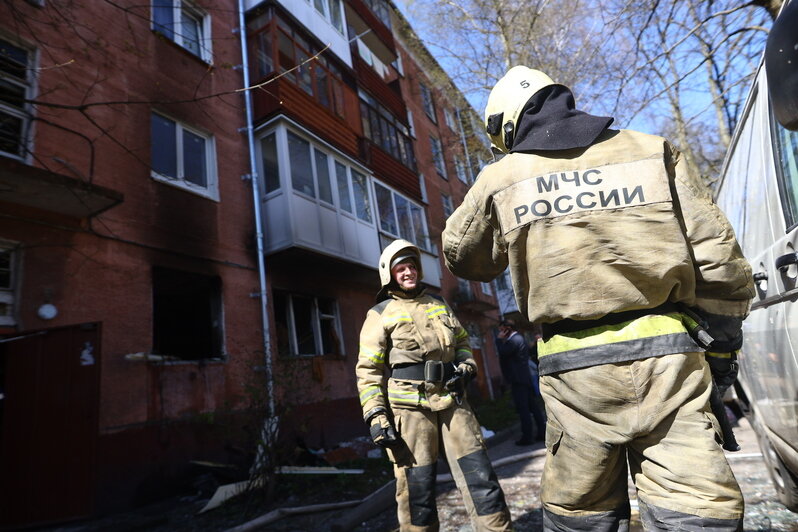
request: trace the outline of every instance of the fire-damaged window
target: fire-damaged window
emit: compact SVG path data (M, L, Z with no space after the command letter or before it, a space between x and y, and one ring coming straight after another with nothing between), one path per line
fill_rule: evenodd
M335 299L308 296L280 291L275 291L273 295L277 342L279 354L289 356L339 355L343 353L338 305Z
M31 84L30 73L34 71L30 52L0 38L0 153L22 158L27 154L27 147L30 110L29 106L25 101L29 96Z
M15 288L16 282L15 278L16 270L15 264L16 255L14 248L11 244L0 241L0 326L12 326L16 324L15 317Z
M188 360L219 358L223 357L223 333L221 291L221 280L217 277L158 267L154 267L153 275L153 353Z

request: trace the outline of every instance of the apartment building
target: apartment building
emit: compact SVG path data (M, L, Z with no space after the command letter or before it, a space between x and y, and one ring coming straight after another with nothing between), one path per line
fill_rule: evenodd
M246 18L253 92L258 171L263 180L264 235L274 331L275 376L280 382L278 406L290 407L291 414L282 418L281 431L299 435L307 445L323 445L364 432L353 371L357 358L359 329L369 308L373 307L379 283L376 267L381 250L397 237L412 241L421 248L425 283L430 291L446 297L470 332L482 370L475 393L490 398L499 372L490 330L497 320L497 307L491 286L459 281L445 269L440 252L440 236L447 214L460 202L474 175L466 158L459 116L466 111L464 100L448 83L442 88L443 72L407 27L394 5L383 0L338 0L251 2ZM413 53L405 40L413 40Z
M461 199L487 157L484 144L475 140L479 119L412 32L394 5L386 0L245 0L243 18L233 0L69 3L30 0L0 6L0 459L0 528L63 521L152 501L183 486L194 461L242 462L252 458L239 448L253 392L267 391L284 440L322 448L365 434L354 378L360 326L380 287L375 264L384 245L399 237L419 245L428 289L445 297L469 331L482 372L470 391L475 398L492 399L500 382L492 331L499 314L492 286L455 279L445 268L439 249L444 220ZM249 103L242 89L251 86Z
M5 527L65 520L155 499L172 489L191 459L229 460L224 448L230 436L209 422L216 413L245 406L244 386L254 366L263 365L263 344L259 289L251 183L240 177L249 173L247 147L239 130L246 125L241 89L241 46L231 30L239 24L233 1L202 1L203 9L178 0L150 2L63 2L44 0L0 4L0 385L0 524Z

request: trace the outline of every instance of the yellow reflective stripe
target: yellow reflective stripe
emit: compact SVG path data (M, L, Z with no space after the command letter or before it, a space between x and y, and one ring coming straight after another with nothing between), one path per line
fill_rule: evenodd
M457 353L463 352L466 353L470 356L473 354L471 349L467 348L459 348L458 350L457 348Z
M389 388L388 393L388 399L392 402L411 404L427 404L428 402L426 396L417 392L392 389Z
M385 324L391 324L396 323L401 321L408 322L413 321L409 314L405 313L400 314L392 315L383 317Z
M724 359L731 359L732 357L732 353L730 352L723 353L711 352L708 351L704 353L707 356Z
M383 364L385 357L384 353L377 351L371 349L361 344L360 349L359 356L366 356L370 360L377 364Z
M445 306L436 306L426 310L426 313L428 317L433 317L442 314L447 313L447 307Z
M606 345L636 339L653 337L682 332L686 331L682 316L679 312L663 315L651 315L618 324L602 326L564 334L555 335L550 339L539 343L539 357L595 346Z
M456 337L457 339L461 339L466 337L468 336L468 332L464 329L461 329L457 334L456 332Z
M366 388L359 394L361 406L365 404L369 399L376 395L380 393L381 389L379 385L373 385Z

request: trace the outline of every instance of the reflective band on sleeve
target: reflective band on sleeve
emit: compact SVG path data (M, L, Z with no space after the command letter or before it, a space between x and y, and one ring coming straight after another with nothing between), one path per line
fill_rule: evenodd
M359 356L366 356L370 360L376 364L383 364L385 359L385 354L379 351L372 350L365 346L361 344L360 347Z
M381 390L381 387L377 385L372 385L367 387L359 394L361 405L362 406L370 399L376 395L380 394Z
M464 329L462 329L456 334L456 338L459 339L461 339L466 337L468 336L468 332Z
M457 353L464 353L469 357L471 357L473 353L472 353L471 349L465 348L459 348L458 350L457 348Z
M555 335L547 341L543 341L538 344L539 357L543 357L595 346L607 345L626 341L686 332L681 313L670 313L663 315L651 315L614 325L601 326L570 333Z

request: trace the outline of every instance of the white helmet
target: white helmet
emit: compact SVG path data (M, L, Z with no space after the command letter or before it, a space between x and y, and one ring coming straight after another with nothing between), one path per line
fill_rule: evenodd
M513 143L517 122L524 108L531 97L540 90L548 86L557 84L543 72L523 66L514 66L494 86L489 96L485 111L485 124L486 130L493 146L503 153L508 153Z
M393 266L408 258L414 259L418 273L418 281L421 281L423 274L421 263L421 255L418 247L411 242L401 239L397 239L387 246L383 251L380 257L378 270L380 275L381 289L389 285L392 279L391 270Z

